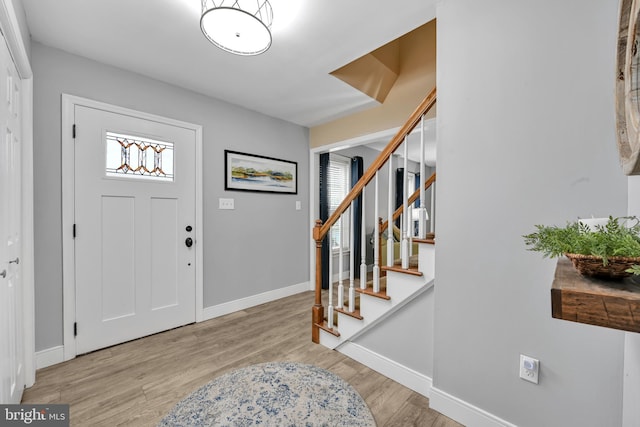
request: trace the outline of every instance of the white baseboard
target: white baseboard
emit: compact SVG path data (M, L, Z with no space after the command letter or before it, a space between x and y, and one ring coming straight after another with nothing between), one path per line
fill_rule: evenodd
M435 387L432 386L429 407L460 423L467 426L482 427L515 427L517 426L471 404L449 394Z
M36 369L40 369L60 363L64 362L64 346L58 346L36 352Z
M430 392L432 385L432 379L429 377L370 350L358 344L347 342L337 348L336 350L380 373L414 391L426 397L430 397Z
M308 281L298 284L270 291L244 298L204 308L203 313L203 321L215 318L241 310L265 303L299 293L309 291L311 286Z
M205 308L203 311L203 321L207 320L264 303L296 294L312 290L310 282L304 282L299 284L286 287L245 298ZM64 362L64 346L58 346L36 352L36 369L40 369L60 363Z

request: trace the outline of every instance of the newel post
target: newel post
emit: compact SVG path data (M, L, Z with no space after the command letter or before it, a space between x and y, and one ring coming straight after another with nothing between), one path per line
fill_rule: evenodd
M322 239L320 236L320 230L322 226L322 221L317 219L313 231L313 237L316 243L316 267L315 274L316 272L315 283L315 301L312 310L312 341L317 344L319 344L320 338L320 334L319 325L323 323L324 319L324 309L322 305Z

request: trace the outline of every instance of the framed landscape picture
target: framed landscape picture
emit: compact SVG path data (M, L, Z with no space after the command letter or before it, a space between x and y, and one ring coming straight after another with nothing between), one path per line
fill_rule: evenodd
M276 193L297 194L297 162L284 160L263 156L225 150L225 190L251 191Z

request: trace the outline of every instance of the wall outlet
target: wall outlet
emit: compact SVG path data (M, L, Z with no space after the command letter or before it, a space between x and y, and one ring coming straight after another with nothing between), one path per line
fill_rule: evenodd
M220 198L219 199L219 209L222 210L234 210L234 199Z
M539 370L539 360L525 355L520 355L520 378L533 383L538 384Z

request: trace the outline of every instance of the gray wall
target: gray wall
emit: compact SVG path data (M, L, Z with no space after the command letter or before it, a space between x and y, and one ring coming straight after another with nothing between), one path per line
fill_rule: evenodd
M627 208L626 200L627 182L619 167L615 138L614 105L615 58L618 2L606 0L581 1L442 0L438 8L438 226L434 372L435 387L519 426L617 426L621 424L622 398L623 332L558 320L551 318L550 290L556 262L526 250L521 236L534 230L534 224L562 224L579 216L625 215ZM541 359L540 385L535 385L517 378L520 353Z
M433 374L433 342L434 320L434 288L431 288L411 301L383 322L353 341L364 347L399 364L431 378Z
M307 282L309 277L308 254L309 228L308 129L132 73L34 43L32 47L32 65L34 72L34 123L36 350L42 350L62 344L61 161L61 94L66 93L198 124L203 125L204 210L204 302L207 307L288 286ZM298 162L298 195L288 195L224 191L224 148L290 160ZM219 197L235 198L235 211L218 211ZM303 210L295 211L295 201L301 201Z

